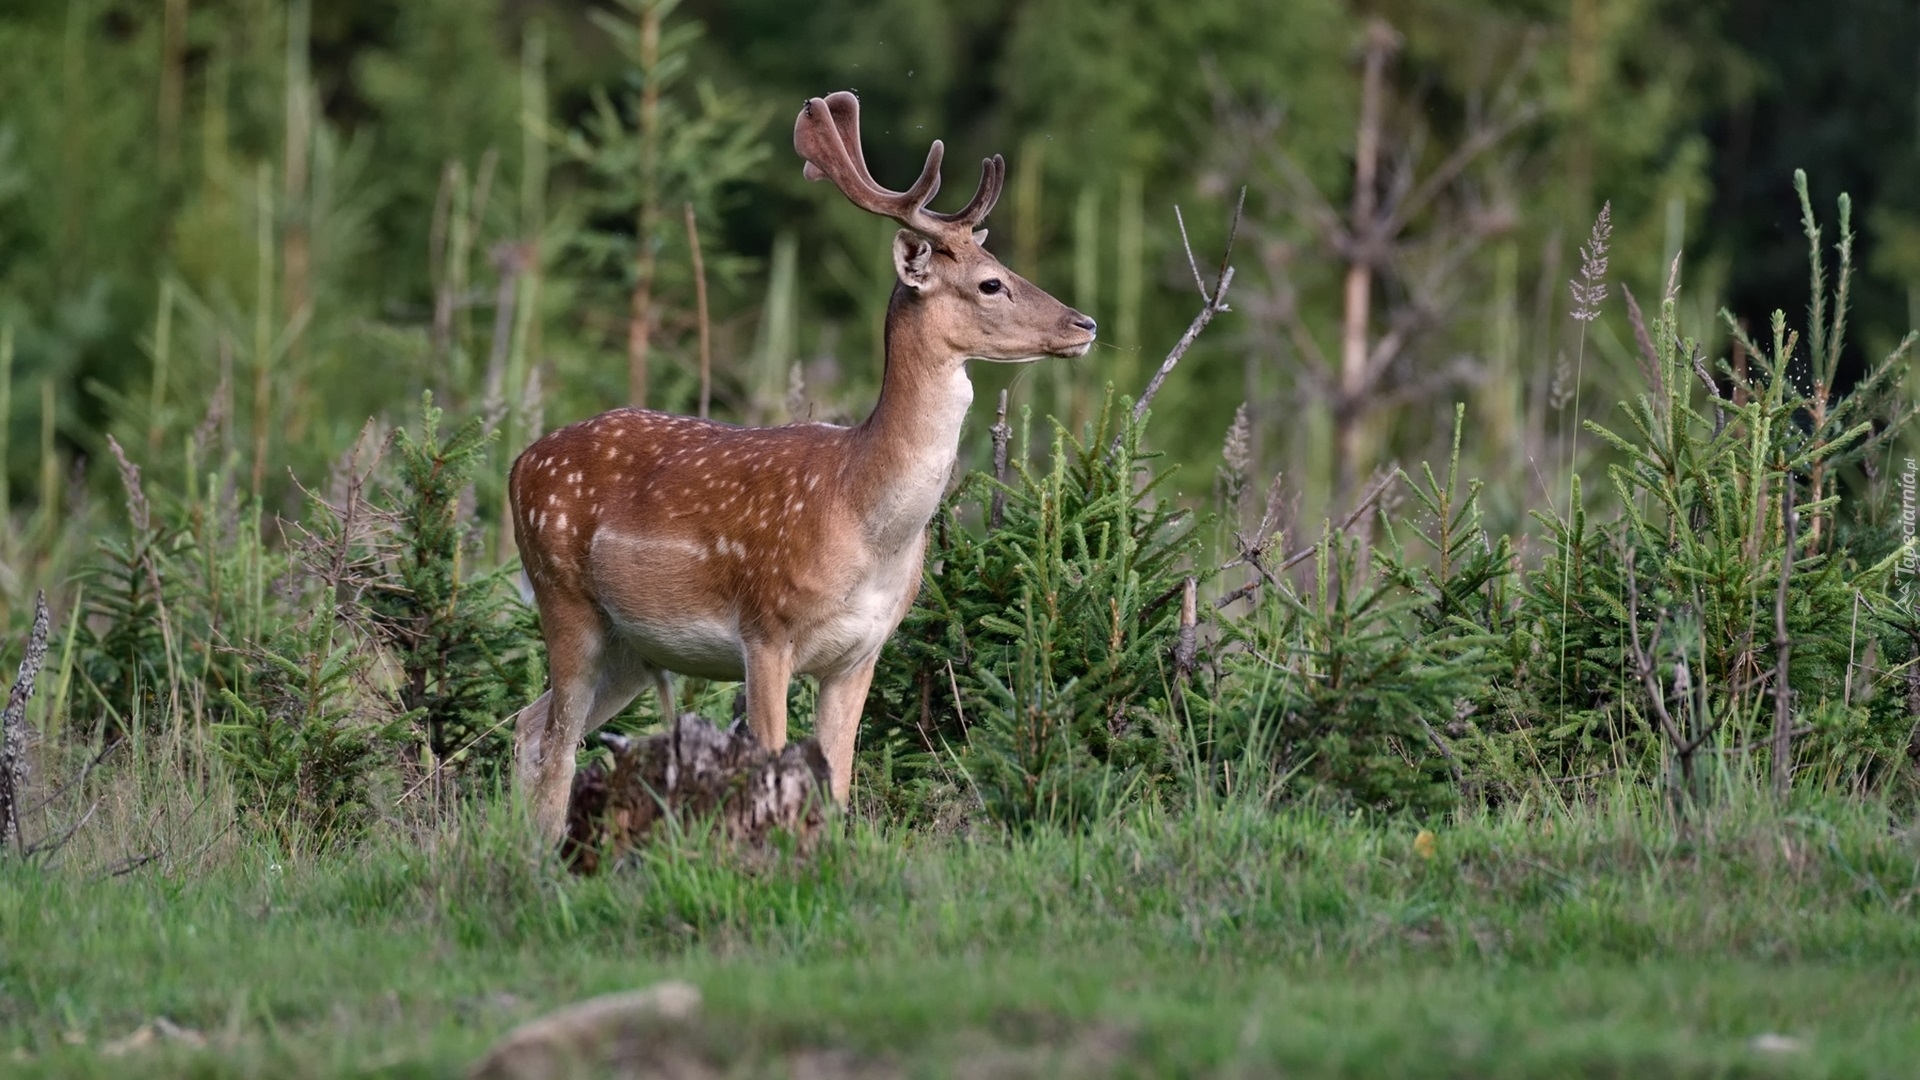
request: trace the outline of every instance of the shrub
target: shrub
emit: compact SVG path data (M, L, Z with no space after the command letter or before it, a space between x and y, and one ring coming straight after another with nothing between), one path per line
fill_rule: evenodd
M1001 821L1084 820L1097 804L1146 776L1167 774L1176 742L1167 735L1171 679L1167 656L1177 637L1180 592L1199 544L1192 516L1157 494L1172 474L1141 449L1142 424L1110 399L1097 422L1078 439L1056 423L1045 470L1033 468L1027 434L1004 479L971 473L936 517L921 595L884 655L865 714L902 774L924 781L953 761L971 778L988 810Z

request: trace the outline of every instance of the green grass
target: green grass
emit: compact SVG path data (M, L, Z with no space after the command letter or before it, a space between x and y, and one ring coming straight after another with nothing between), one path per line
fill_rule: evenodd
M1237 806L1172 817L1143 811L1080 835L940 836L851 824L809 864L745 870L697 842L654 854L646 865L591 881L566 880L497 814L415 842L383 838L354 853L305 861L236 846L205 869L95 881L79 869L0 867L0 1073L22 1076L455 1076L515 1022L588 995L686 978L705 995L699 1019L678 1035L729 1075L785 1075L808 1054L882 1075L1577 1076L1888 1076L1912 1072L1920 1047L1920 836L1885 813L1833 803L1786 816L1728 811L1685 838L1625 799L1577 814L1489 813L1440 831L1430 860L1414 849L1415 827ZM164 1046L114 1058L101 1048L160 1016L206 1035L205 1047ZM1760 1034L1791 1036L1798 1050L1756 1049Z

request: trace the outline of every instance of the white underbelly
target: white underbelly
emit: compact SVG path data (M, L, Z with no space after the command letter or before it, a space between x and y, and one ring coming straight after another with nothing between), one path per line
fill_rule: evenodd
M730 620L693 616L650 618L616 611L607 613L623 646L638 655L648 666L681 674L716 680L738 681L744 678L744 663L737 623Z

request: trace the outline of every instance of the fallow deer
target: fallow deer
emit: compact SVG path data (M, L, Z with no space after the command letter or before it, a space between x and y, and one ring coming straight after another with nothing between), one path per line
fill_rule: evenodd
M667 672L745 682L748 723L763 745L778 749L787 741L787 687L796 674L818 677L816 731L831 770L832 795L843 803L849 794L856 730L880 649L908 611L919 587L928 526L956 460L963 419L974 394L964 366L969 357L1009 363L1085 355L1094 340L1095 323L1006 268L985 249L981 224L1001 192L1006 168L999 155L986 159L976 195L955 214L926 209L939 186L943 144L934 140L919 178L904 193L881 188L868 173L861 148L857 98L845 91L807 101L796 120L794 143L809 179L829 178L855 205L901 224L891 246L897 277L885 320L885 365L879 398L866 421L852 428L816 423L752 429L635 408L618 409L553 432L531 445L513 464L509 487L515 533L548 644L551 690L519 715L516 734L517 782L543 835L559 838L580 738L624 708L650 681L658 690L664 715L674 715Z

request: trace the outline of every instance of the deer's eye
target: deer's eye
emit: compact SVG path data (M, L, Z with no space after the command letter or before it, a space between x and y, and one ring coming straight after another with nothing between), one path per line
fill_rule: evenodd
M979 284L979 290L986 295L993 295L1002 291L1003 285L999 279L995 278L991 278L983 281Z

